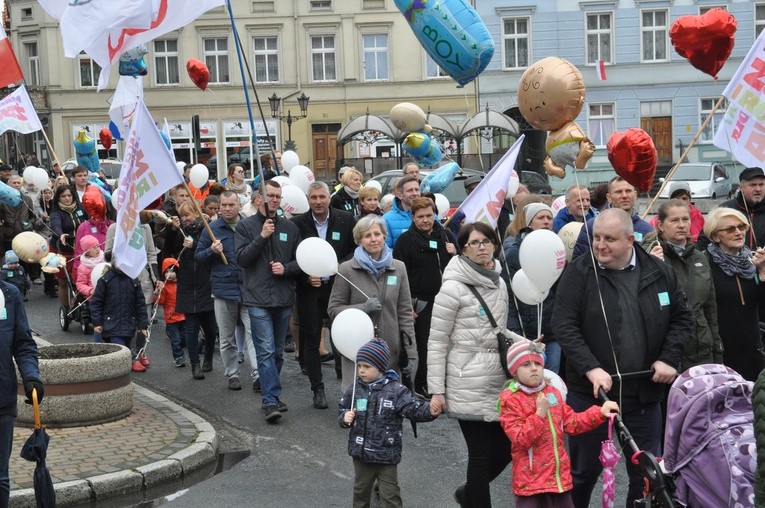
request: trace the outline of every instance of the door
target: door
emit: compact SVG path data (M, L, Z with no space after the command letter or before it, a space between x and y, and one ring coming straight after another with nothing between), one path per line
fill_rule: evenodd
M312 127L312 135L313 171L316 179L327 180L334 180L336 168L337 144L337 134L340 129L340 124L314 124Z
M641 127L652 139L655 145L657 151L659 164L670 164L672 160L672 120L670 116L659 116L655 117L641 117Z

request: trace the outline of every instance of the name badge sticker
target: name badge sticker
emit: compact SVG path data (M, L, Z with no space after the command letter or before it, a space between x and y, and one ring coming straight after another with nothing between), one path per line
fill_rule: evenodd
M356 410L359 411L366 411L367 409L367 399L357 399L356 402Z
M288 237L287 233L280 233L279 236L279 240L283 242L286 242L288 238Z
M670 298L667 292L662 292L658 294L658 298L660 306L665 307L663 306L668 306L670 303Z
M429 248L435 250L437 250L438 246L437 241L431 240L429 242Z
M92 227L91 230L92 233L96 233L98 231L97 227Z
M9 278L14 276L14 272L12 271L8 271L7 273L7 277L9 277Z
M639 232L635 231L634 234L634 240L637 242L641 242L643 239L643 234Z
M2 308L0 311L0 320L6 320L7 318L7 312L6 308Z
M479 304L478 308L478 312L479 316L486 316L486 314L485 310L482 305Z
M551 393L548 393L547 396L548 404L549 402L550 406L554 406L558 404L558 400L555 394Z
M336 232L332 232L331 239L335 241L339 241L340 239L340 233L335 231Z
M389 286L396 286L397 284L397 276L393 275L391 275L387 277L387 279L386 284Z

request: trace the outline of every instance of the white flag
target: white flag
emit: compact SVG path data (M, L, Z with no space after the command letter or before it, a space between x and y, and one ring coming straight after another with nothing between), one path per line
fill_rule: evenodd
M525 135L521 135L511 147L466 199L459 208L465 215L464 224L481 221L489 224L492 228L496 228L498 218L503 205L512 173Z
M133 122L126 144L126 150L116 193L116 201L118 212L113 252L116 266L130 277L136 278L146 265L147 259L139 216L139 212L173 186L182 183L182 175L177 169L173 155L165 144L155 123L143 102L138 102Z
M128 134L131 121L136 110L137 104L143 101L144 94L143 89L143 77L121 76L116 89L110 101L109 115L111 120L115 125L120 134L117 139L123 139Z
M713 144L719 148L731 152L735 159L747 167L761 167L765 161L765 122L762 115L762 105L765 94L765 31L762 31L723 93L729 101L729 105L713 139Z
M26 134L38 131L43 128L24 85L21 85L17 90L0 101L0 134L10 130Z

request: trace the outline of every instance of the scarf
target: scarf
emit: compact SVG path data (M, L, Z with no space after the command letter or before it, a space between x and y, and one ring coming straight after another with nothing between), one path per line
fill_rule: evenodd
M359 193L358 191L355 191L350 188L351 187L345 186L343 188L350 198L354 199L354 200L358 199Z
M77 207L77 203L73 201L73 203L69 205L64 205L60 203L58 203L58 208L70 214L70 215L74 213Z
M485 268L477 264L472 261L465 255L460 255L460 258L465 262L479 274L491 280L494 284L498 283L500 277L499 273L493 270Z
M518 381L515 381L515 384L519 390L529 395L537 393L541 391L546 387L547 383L545 379L543 378L540 384L536 387L530 387L523 384Z
M722 251L716 243L710 243L707 250L713 262L715 262L726 275L731 276L736 275L745 279L754 279L757 269L751 261L752 254L750 249L745 244L736 255L728 254Z
M226 185L227 189L237 193L238 194L246 194L248 189L246 182L244 182L241 184L237 185L230 181L228 181Z
M91 257L84 255L81 256L80 260L80 264L92 270L95 266L104 261L104 251L99 249L99 254L95 257Z
M380 274L391 266L392 262L392 251L385 243L379 260L375 260L362 246L357 246L354 252L354 257L361 267L376 279Z

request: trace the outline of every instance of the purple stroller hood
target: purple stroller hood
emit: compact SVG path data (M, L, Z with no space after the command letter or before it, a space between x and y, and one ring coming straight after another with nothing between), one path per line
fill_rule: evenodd
M753 430L753 411L751 399L753 383L745 381L738 373L722 365L707 364L694 367L681 374L674 382L669 393L664 446L664 465L668 472L678 474L676 499L685 506L718 508L727 506L740 508L754 506L753 482L756 465L756 448Z

